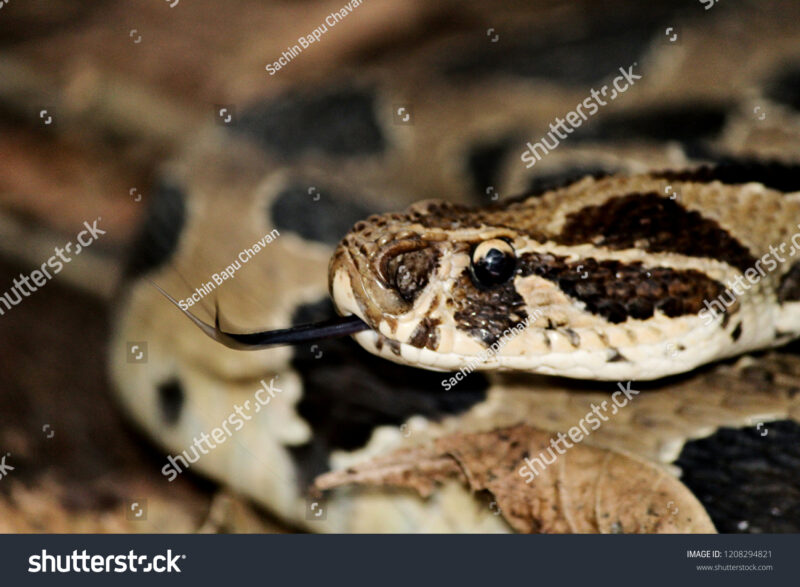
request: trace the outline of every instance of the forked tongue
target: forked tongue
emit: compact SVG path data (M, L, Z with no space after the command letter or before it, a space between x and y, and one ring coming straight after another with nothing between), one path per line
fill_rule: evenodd
M260 332L240 334L223 332L220 328L218 307L216 308L214 325L207 324L190 312L181 308L177 301L159 286L151 281L152 285L175 306L180 310L209 337L227 347L238 350L258 350L274 346L299 344L326 339L347 336L370 328L364 321L354 315L313 323L300 325L289 328Z

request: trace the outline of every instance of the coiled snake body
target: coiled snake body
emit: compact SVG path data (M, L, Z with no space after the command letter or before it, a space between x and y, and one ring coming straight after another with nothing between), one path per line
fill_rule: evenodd
M204 472L251 497L294 525L317 531L506 531L519 528L519 513L499 515L457 479L436 479L436 490L418 492L330 482L324 520L309 512L308 487L325 471L357 474L365 461L461 434L480 434L522 424L543 431L564 431L620 384L685 373L707 363L785 343L800 335L800 176L791 161L799 156L796 117L760 76L766 54L775 65L785 63L786 44L762 38L737 39L750 47L735 67L706 48L725 45L729 32L712 29L703 50L684 46L680 59L651 48L638 86L529 170L520 159L525 143L586 93L586 83L558 83L539 70L527 79L505 69L481 74L492 83L442 76L442 55L458 61L473 40L455 37L423 54L391 80L369 69L311 90L294 90L250 105L231 128L207 128L180 159L167 169L133 258L130 286L121 301L112 353L112 373L126 410L170 453L164 473ZM629 455L643 467L673 463L687 441L760 420L798 419L794 394L760 395L735 383L737 366L726 364L698 375L654 385L593 434L587 445ZM151 286L150 279L211 325L218 307L221 330L246 334L264 327L284 328L343 315L357 315L367 326L352 339L338 339L240 354L206 338ZM709 72L726 81L700 96L679 71L674 61L694 63L693 81ZM753 118L743 89L755 83L773 118L769 130ZM712 531L706 514L657 527L663 531ZM216 428L226 431L208 453L190 452L196 438ZM147 364L128 363L125 341L147 341ZM414 118L396 116L399 104ZM541 375L593 380L573 382ZM514 201L495 197L523 193Z

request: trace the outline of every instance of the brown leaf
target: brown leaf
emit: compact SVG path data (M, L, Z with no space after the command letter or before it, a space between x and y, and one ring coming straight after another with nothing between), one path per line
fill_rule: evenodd
M653 464L628 455L576 443L553 460L548 451L553 434L523 425L486 432L450 435L435 440L432 445L400 450L345 470L328 473L317 478L316 489L323 490L351 484L411 488L428 497L438 485L449 479L458 479L475 492L485 490L491 493L508 523L517 531L547 533L715 533L715 528L701 504L681 482ZM523 472L528 469L525 459L539 457L542 452L551 464L542 471L538 465L535 478Z

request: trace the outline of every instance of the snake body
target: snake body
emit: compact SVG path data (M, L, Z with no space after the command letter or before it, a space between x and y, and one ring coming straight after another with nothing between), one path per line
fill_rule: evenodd
M338 72L336 78L259 97L254 91L233 126L205 127L163 172L120 294L110 361L115 388L126 411L164 450L165 484L174 474L202 473L251 498L292 525L313 531L511 531L507 522L461 483L443 483L425 499L412 491L348 486L329 491L325 519L309 513L308 488L321 473L347 470L375 457L458 433L479 433L522 423L555 432L567 429L624 381L660 378L789 341L800 334L800 266L798 258L800 127L788 64L798 35L782 11L757 17L763 34L691 20L680 21L685 43L669 47L660 29L633 8L624 14L560 13L510 14L498 43L487 52L485 31L446 35L392 63ZM588 445L621 451L658 465L672 465L687 445L724 427L739 429L759 420L799 420L800 406L789 382L768 392L738 375L750 362L710 366L697 375L657 383L587 440ZM196 297L190 311L211 324L218 308L221 329L240 334L354 314L370 327L354 337L246 353L225 349L206 337L152 287L151 280L180 301ZM519 158L528 142L619 67L638 60L643 79L532 167ZM205 455L191 451L196 438L227 423L227 440ZM747 19L750 8L717 6L704 18ZM148 363L131 363L126 350L131 341L147 342ZM779 359L763 359L783 383L796 375ZM538 45L543 30L566 30L573 34ZM753 116L753 96L769 114L765 122ZM179 472L170 464L181 454L186 462ZM256 411L255 394L270 401Z

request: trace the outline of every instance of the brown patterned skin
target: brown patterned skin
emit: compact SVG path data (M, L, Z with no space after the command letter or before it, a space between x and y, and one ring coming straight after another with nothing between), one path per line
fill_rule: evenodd
M785 341L786 335L800 336L800 306L794 301L797 271L790 258L800 251L789 239L799 231L800 200L758 183L725 184L709 176L698 182L688 173L667 179L663 174L586 178L561 189L476 209L435 201L417 203L406 212L374 216L356 224L334 253L329 272L330 288L340 313L360 315L374 330L356 336L367 349L392 359L434 369L458 369L467 365L511 329L523 324L524 330L487 361L481 361L478 369L504 368L583 378L618 379L652 379L689 370L703 363ZM515 268L511 277L501 283L480 283L472 266L475 247L492 239L502 239L513 246ZM377 348L378 332L383 345L387 338L400 344L400 354ZM725 307L714 317L710 311Z

